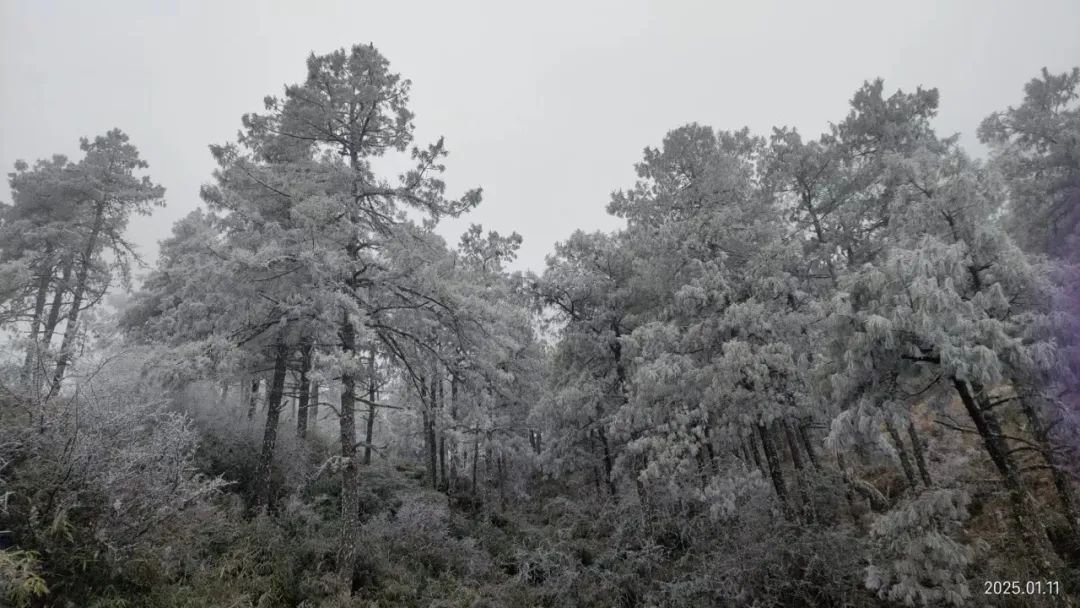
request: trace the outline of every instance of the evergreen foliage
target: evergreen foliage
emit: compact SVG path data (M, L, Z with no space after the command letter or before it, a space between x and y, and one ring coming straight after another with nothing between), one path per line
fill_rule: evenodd
M446 195L444 141L415 146L409 82L370 44L308 57L305 79L264 100L265 113L244 115L237 141L210 147L217 166L199 209L178 221L138 291L100 306L141 261L124 235L129 218L164 203L135 146L119 129L82 143L83 158L19 162L8 176L13 200L0 208L0 328L17 337L0 373L0 595L15 606L640 606L985 606L984 580L1057 581L1054 595L1007 598L1015 606L1074 605L1080 589L1080 515L1076 493L1080 354L1076 262L1078 70L1031 80L1023 105L990 115L978 132L994 153L984 164L932 128L940 97L935 89L888 93L881 79L859 87L844 118L814 140L783 126L764 136L688 123L644 151L633 186L613 193L607 210L626 224L612 233L576 231L555 247L540 273L509 271L523 239L471 225L453 247L434 231L442 219L466 214L480 203L480 189ZM408 168L384 172L383 156Z

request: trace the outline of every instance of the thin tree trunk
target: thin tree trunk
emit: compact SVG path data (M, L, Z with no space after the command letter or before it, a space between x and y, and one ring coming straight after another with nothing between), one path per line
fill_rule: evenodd
M76 275L76 283L71 306L68 314L66 327L60 350L58 354L56 366L48 398L56 394L59 390L67 367L71 359L72 351L77 334L80 309L87 285L90 270L99 235L104 223L105 202L99 202L96 207L94 223L85 248L82 254L81 264Z
M755 463L759 470L766 474L769 474L761 459L756 433L752 431L749 435L751 452Z
M241 394L240 395L240 402L242 405L250 402L251 388L250 383L246 377L242 377L240 381Z
M477 431L477 434L474 438L472 471L471 472L472 481L471 486L473 496L477 495L478 470L479 440L479 435Z
M256 503L271 507L273 502L272 479L272 468L284 388L284 384L287 371L288 349L283 336L279 336L275 345L275 358L274 369L267 400L267 414L260 456L258 463L256 478Z
M505 488L506 475L505 454L500 453L497 461L498 469L498 480L500 503L500 511L506 511L507 502Z
M703 492L705 490L711 468L711 464L709 461L707 456L703 450L699 449L694 458L697 470L699 489Z
M855 511L855 493L850 478L848 474L845 460L841 451L835 451L837 468L844 483L845 496L848 506L848 513L853 522L858 522L858 517Z
M789 423L786 419L780 419L774 423L780 426L791 455L793 465L796 484L801 505L801 512L812 521L816 518L807 491L805 480L803 475L804 463L799 448L799 443Z
M1042 447L1042 454L1050 472L1061 506L1061 510L1068 523L1078 547L1080 547L1080 518L1077 511L1077 503L1071 482L1066 476L1064 469L1064 464L1060 460L1043 422L1036 409L1027 398L1020 398L1021 407L1030 424L1033 435Z
M924 486L928 488L932 486L932 480L926 463L923 444L913 421L909 420L907 430L909 438L912 444L912 449L919 472Z
M260 383L258 376L254 376L251 384L250 391L248 395L248 406L247 417L249 420L253 420L257 410L258 398L258 394Z
M52 248L48 247L39 269L39 275L35 299L34 310L31 322L30 332L23 367L23 382L27 387L34 386L33 378L40 358L41 345L37 342L43 322L43 318L48 292L48 288L52 278L52 269L50 261Z
M437 488L437 465L433 431L434 425L433 419L434 415L434 381L429 385L426 378L420 378L420 396L422 408L422 428L424 453L423 457L427 471L427 480L433 489Z
M970 385L965 381L953 377L953 384L984 443L985 448L1002 478L1008 492L1015 525L1019 534L1041 574L1045 576L1051 575L1054 570L1047 559L1049 553L1047 537L1029 497L1026 489L995 415L987 407L985 396L980 387Z
M781 472L779 458L769 429L764 424L758 423L756 428L758 432L768 465L769 473L774 489L782 505L786 508L788 502L787 497L787 493L782 471Z
M428 439L427 444L429 449L428 453L429 469L431 473L431 477L432 489L438 490L438 462L436 428L435 412L433 410L428 417Z
M318 428L319 405L320 397L320 383L312 381L310 389L309 416L309 426L317 430Z
M636 465L633 476L635 487L641 506L643 516L652 511L653 502L647 488L641 478L640 472L647 468L648 452L643 452L635 459Z
M890 419L886 419L885 424L886 429L898 453L901 463L903 471L908 482L908 487L915 491L918 484L908 451L902 440L895 426Z
M67 291L68 286L73 268L73 261L70 256L64 260L61 278L55 289L53 299L50 305L48 317L45 322L44 331L42 338L42 347L45 351L51 347L51 341L56 328L59 323L61 310L63 305L63 296Z
M376 377L375 372L375 352L372 348L368 363L368 402L367 417L365 423L365 443L363 461L363 465L370 465L373 448L374 430L374 425L376 413L376 409L375 404L378 398Z
M954 379L953 384L961 398L963 404L984 442L984 446L1003 479L1008 489L1023 492L1024 486L1001 433L1000 427L992 413L988 411L984 411L977 402L977 398L972 389L966 381Z
M485 450L485 465L484 469L485 477L485 485L483 493L485 500L487 499L487 489L490 488L492 480L491 475L492 450L490 446L490 440Z
M445 430L440 428L438 434L438 461L440 481L438 487L441 491L446 492L448 487L446 473L446 439ZM440 406L445 409L444 383L442 378L438 376L438 396Z
M890 506L889 502L883 494L873 485L867 481L855 478L849 471L842 453L838 450L836 453L837 465L846 488L846 497L850 506L854 506L854 495L857 494L867 500L872 511L879 513L887 511ZM858 521L853 509L851 513L853 520Z
M597 435L602 448L605 479L609 494L613 497L617 495L617 490L612 476L613 468L613 460L607 439L602 427L597 425Z
M705 452L708 458L709 472L714 473L718 471L718 461L716 452L714 448L711 435L707 421L703 428L703 443L705 448Z
M803 467L803 463L796 437L787 420L781 420L779 423L782 429L791 454L793 465L797 471L802 471Z
M351 595L352 584L358 547L359 521L359 488L355 420L356 385L355 376L346 369L341 378L342 388L340 399L339 436L341 455L343 463L342 474L341 524L340 543L337 558L338 577L347 595ZM356 353L356 342L355 329L347 311L343 313L343 318L339 333L343 355L347 357Z
M455 441L451 439L448 446L449 460L448 474L449 478L448 492L457 494L460 488L458 461L461 459L460 447Z
M446 440L445 433L440 431L437 438L438 448L438 462L439 482L437 485L437 489L442 492L447 492L448 486L446 456Z
M804 447L810 461L815 469L821 468L820 467L819 461L814 449L813 443L809 436L808 425L804 422L798 425L799 434Z
M450 484L456 492L459 486L457 464L460 454L460 450L456 440L452 438L450 442L450 451L451 455L450 468ZM451 390L450 395L450 414L451 424L456 425L458 417L458 381L455 374L451 372L450 381Z
M219 409L224 410L227 405L230 389L230 382L226 379L221 381L221 391L219 397L219 403L218 405Z
M301 348L301 360L299 372L299 391L297 415L297 436L301 439L306 438L308 427L308 419L310 400L310 385L308 376L311 368L313 346L310 342L306 342Z

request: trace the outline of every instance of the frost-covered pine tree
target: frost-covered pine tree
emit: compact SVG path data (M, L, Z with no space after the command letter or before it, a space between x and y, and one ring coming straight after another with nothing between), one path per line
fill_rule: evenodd
M1025 97L1022 104L990 115L981 124L978 133L980 140L990 145L993 151L993 162L1007 180L1009 193L1006 221L1012 235L1023 246L1032 251L1068 257L1077 250L1078 226L1080 222L1080 97L1080 68L1054 75L1044 68L1039 77L1033 79L1024 86Z

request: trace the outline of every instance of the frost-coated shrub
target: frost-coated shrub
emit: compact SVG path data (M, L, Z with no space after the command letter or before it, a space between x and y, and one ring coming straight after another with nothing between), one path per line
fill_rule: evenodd
M909 606L917 605L924 606L963 605L971 595L965 572L975 557L975 549L955 539L968 517L967 507L969 502L968 494L961 490L942 489L927 492L902 504L879 518L872 526L871 533L877 545L877 556L866 570L865 584L881 598Z
M0 599L5 599L13 605L19 607L32 605L35 598L40 598L48 594L48 587L38 572L39 564L37 554L31 551L5 550L0 552Z
M232 484L231 489L242 496L253 497L256 473L264 432L265 408L260 406L254 419L246 419L247 403L240 403L241 391L234 389L227 400L222 400L217 386L207 382L200 382L187 385L174 401L176 408L192 419L201 439L196 458L199 468L220 476ZM282 420L278 429L271 472L274 495L279 499L309 487L314 469L329 456L330 450L327 440L312 432L305 440L298 439L290 426L290 420Z
M169 409L164 394L141 380L137 362L121 353L94 363L83 362L81 377L74 378L72 389L31 408L32 418L10 411L1 413L3 424L19 440L0 444L0 461L10 464L0 472L0 495L6 496L5 509L0 515L0 529L10 529L17 548L39 552L41 574L45 581L65 580L64 591L77 597L83 584L88 589L101 586L112 577L159 576L165 569L177 538L190 536L190 528L203 518L195 516L222 487L224 482L198 473L193 466L198 437L189 419Z
M384 512L372 518L362 526L361 543L368 547L367 554L375 564L407 563L412 568L420 568L433 577L448 572L457 576L478 577L490 568L487 558L478 549L474 539L455 539L450 533L450 513L445 496L429 492L418 492L401 497L402 505L394 512Z
M517 551L514 584L526 589L544 605L571 606L664 606L694 608L700 606L874 606L880 603L861 586L867 550L862 531L835 502L821 499L828 479L807 475L805 491L794 495L810 504L800 511L813 511L815 516L783 517L775 507L776 499L757 473L744 473L709 485L697 496L691 491L668 494L658 490L650 495L648 508L633 499L595 504L556 499L545 505L543 536Z
M808 475L803 490L794 492L792 499L797 501L799 516L781 516L775 509L775 497L767 491L748 493L728 516L695 536L693 545L687 553L667 566L672 573L655 594L657 605L690 607L706 605L819 606L866 606L867 593L857 588L866 551L859 529L843 514L818 497L826 480Z
M168 402L164 395L142 384L130 363L121 357L101 367L98 372L81 383L71 399L58 406L46 423L46 431L39 448L57 450L64 473L52 505L59 511L101 502L94 536L114 550L128 549L146 536L162 530L161 526L180 517L185 509L215 493L223 485L219 480L209 479L195 471L193 463L198 437L189 418L167 409Z

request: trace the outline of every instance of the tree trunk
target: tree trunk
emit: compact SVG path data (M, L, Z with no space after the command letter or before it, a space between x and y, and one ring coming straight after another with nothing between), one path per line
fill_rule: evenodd
M1048 467L1060 501L1062 513L1067 521L1072 532L1075 544L1080 548L1080 518L1077 511L1077 504L1072 485L1065 472L1065 465L1058 455L1040 416L1031 401L1026 398L1020 398L1021 407L1031 426L1032 434L1042 447L1042 454Z
M613 460L608 442L602 426L597 425L597 435L602 448L605 479L609 494L614 498L617 494L617 489L612 476L613 468Z
M478 430L477 434L474 438L473 455L473 459L471 475L472 478L471 483L472 494L477 496L478 469L479 439Z
M490 436L489 434L487 446L485 450L485 465L484 469L485 477L485 487L483 492L485 500L487 499L487 489L490 488L492 480L491 473L492 451L490 444Z
M446 438L445 431L441 427L438 433L438 458L439 476L440 480L438 486L441 491L446 492L448 486L446 472ZM440 376L438 379L438 393L439 403L445 410L445 399L443 381Z
M224 411L227 405L230 389L230 385L229 380L225 379L220 382L221 387L221 391L219 397L219 401L218 406L220 410Z
M355 376L346 370L341 376L342 388L340 399L339 436L342 464L341 532L339 537L340 543L337 559L338 576L347 595L351 595L352 585L358 547L359 490L358 467L356 452L355 408L356 396ZM346 356L352 356L356 351L356 343L355 330L347 312L344 312L339 334L342 352Z
M932 486L932 480L925 459L923 444L913 421L909 420L907 430L909 438L912 444L912 449L919 472L924 486L928 488Z
M250 383L246 377L242 377L240 381L240 386L241 392L240 397L240 401L241 405L249 403L251 394L251 388Z
M439 479L438 490L444 493L448 492L449 484L447 474L446 451L446 437L444 431L440 431L438 438Z
M251 382L250 391L248 395L248 406L247 417L249 420L253 420L257 411L258 397L258 393L260 384L260 380L256 375Z
M992 461L1001 475L1008 489L1023 492L1023 484L1016 467L1012 460L1005 440L1001 435L1000 427L992 413L988 411L984 411L977 402L977 396L972 392L973 388L967 382L954 378L953 383L969 416L975 425L977 430Z
M372 348L368 363L368 402L367 417L365 423L365 443L363 461L363 465L370 465L372 452L374 425L376 413L376 408L375 404L378 398L377 389L377 384L375 372L375 352Z
M806 483L803 474L804 463L799 448L799 443L796 436L789 423L786 419L781 419L776 422L781 428L785 440L789 448L791 454L796 484L801 505L801 513L811 521L815 520L815 513L813 512L812 505L807 492Z
M791 454L793 465L797 471L803 470L803 463L796 437L787 420L781 420L780 424L784 433Z
M758 423L757 429L768 465L769 473L774 489L782 505L786 508L788 502L786 488L776 448L769 430L764 424Z
M438 452L436 425L435 397L433 394L432 399L432 410L429 415L427 433L427 444L429 449L428 454L429 469L431 473L431 477L432 489L438 490Z
M457 462L460 456L460 452L457 441L451 437L449 451L451 455L449 471L450 479L450 485L455 492L459 486L458 477ZM458 413L458 380L455 374L451 372L450 379L450 416L451 424L457 427Z
M719 465L717 455L713 443L708 423L703 426L703 442L707 458L709 474L715 474L719 469ZM703 489L707 479L703 475Z
M448 485L447 489L448 493L457 493L460 488L460 475L458 465L461 455L460 448L457 442L451 439L447 449L449 455L448 476Z
M749 434L751 452L755 463L759 470L768 475L768 472L763 464L758 446L757 435L754 431Z
M753 460L750 453L745 437L739 436L739 448L741 455L741 459L746 465L748 468Z
M318 428L319 402L320 400L320 383L312 381L310 388L309 415L309 426L317 430Z
M696 465L699 489L704 492L709 478L711 467L712 469L711 463L703 450L699 449L695 455L694 461Z
M497 461L498 469L498 480L500 504L500 511L505 512L507 504L506 494L505 489L506 475L505 454L500 453Z
M995 415L990 411L981 387L969 385L967 381L953 378L953 384L961 398L963 404L975 426L993 463L998 470L1008 491L1014 522L1018 532L1042 576L1051 576L1054 569L1047 560L1048 550L1047 537L1029 497Z
M70 280L73 267L73 259L69 256L63 262L63 267L61 277L59 282L55 288L53 299L50 305L48 317L45 322L44 331L42 338L42 348L46 350L51 347L51 342L55 329L59 323L61 310L63 305L63 295L67 292L67 288Z
M283 336L279 336L275 345L275 358L274 369L267 400L267 414L263 438L256 476L256 503L272 507L273 500L272 477L272 468L284 388L284 384L287 371L288 349Z
M651 513L653 504L649 491L642 479L640 473L647 468L648 452L641 452L635 460L635 468L633 474L633 478L636 490L641 506L643 513Z
M909 488L914 492L917 488L917 481L910 457L900 435L891 420L886 419L885 424L886 429L898 453L904 474L907 480Z
M802 421L798 426L800 437L809 459L815 469L820 468L819 461L814 449L813 443L809 437L808 424Z
M850 507L855 505L854 495L857 494L867 500L872 511L878 513L886 512L891 507L885 496L874 486L868 482L853 477L849 472L842 452L836 451L837 466L845 485L846 497ZM858 519L852 508L850 513L854 522Z
M421 377L419 381L422 419L422 429L424 453L423 458L427 472L427 480L433 489L437 488L437 465L434 441L433 423L434 409L433 402L435 398L434 393L434 381L429 385L426 378Z
M308 417L310 402L310 385L308 376L311 368L313 346L310 342L306 342L301 348L301 359L299 373L299 391L297 415L297 435L300 439L304 439L307 435L308 423Z
M33 379L36 374L36 369L39 364L41 347L37 340L43 323L43 318L48 292L48 288L52 278L52 269L51 260L52 250L51 245L46 251L43 258L40 262L38 281L28 343L23 366L23 382L27 388L34 387L35 393L37 386Z
M65 372L70 360L78 330L78 321L80 310L87 285L94 252L97 247L97 241L104 222L105 202L99 202L96 207L94 223L85 248L82 254L81 264L76 275L76 283L71 307L68 313L67 322L53 377L52 384L47 398L53 396L59 391Z

